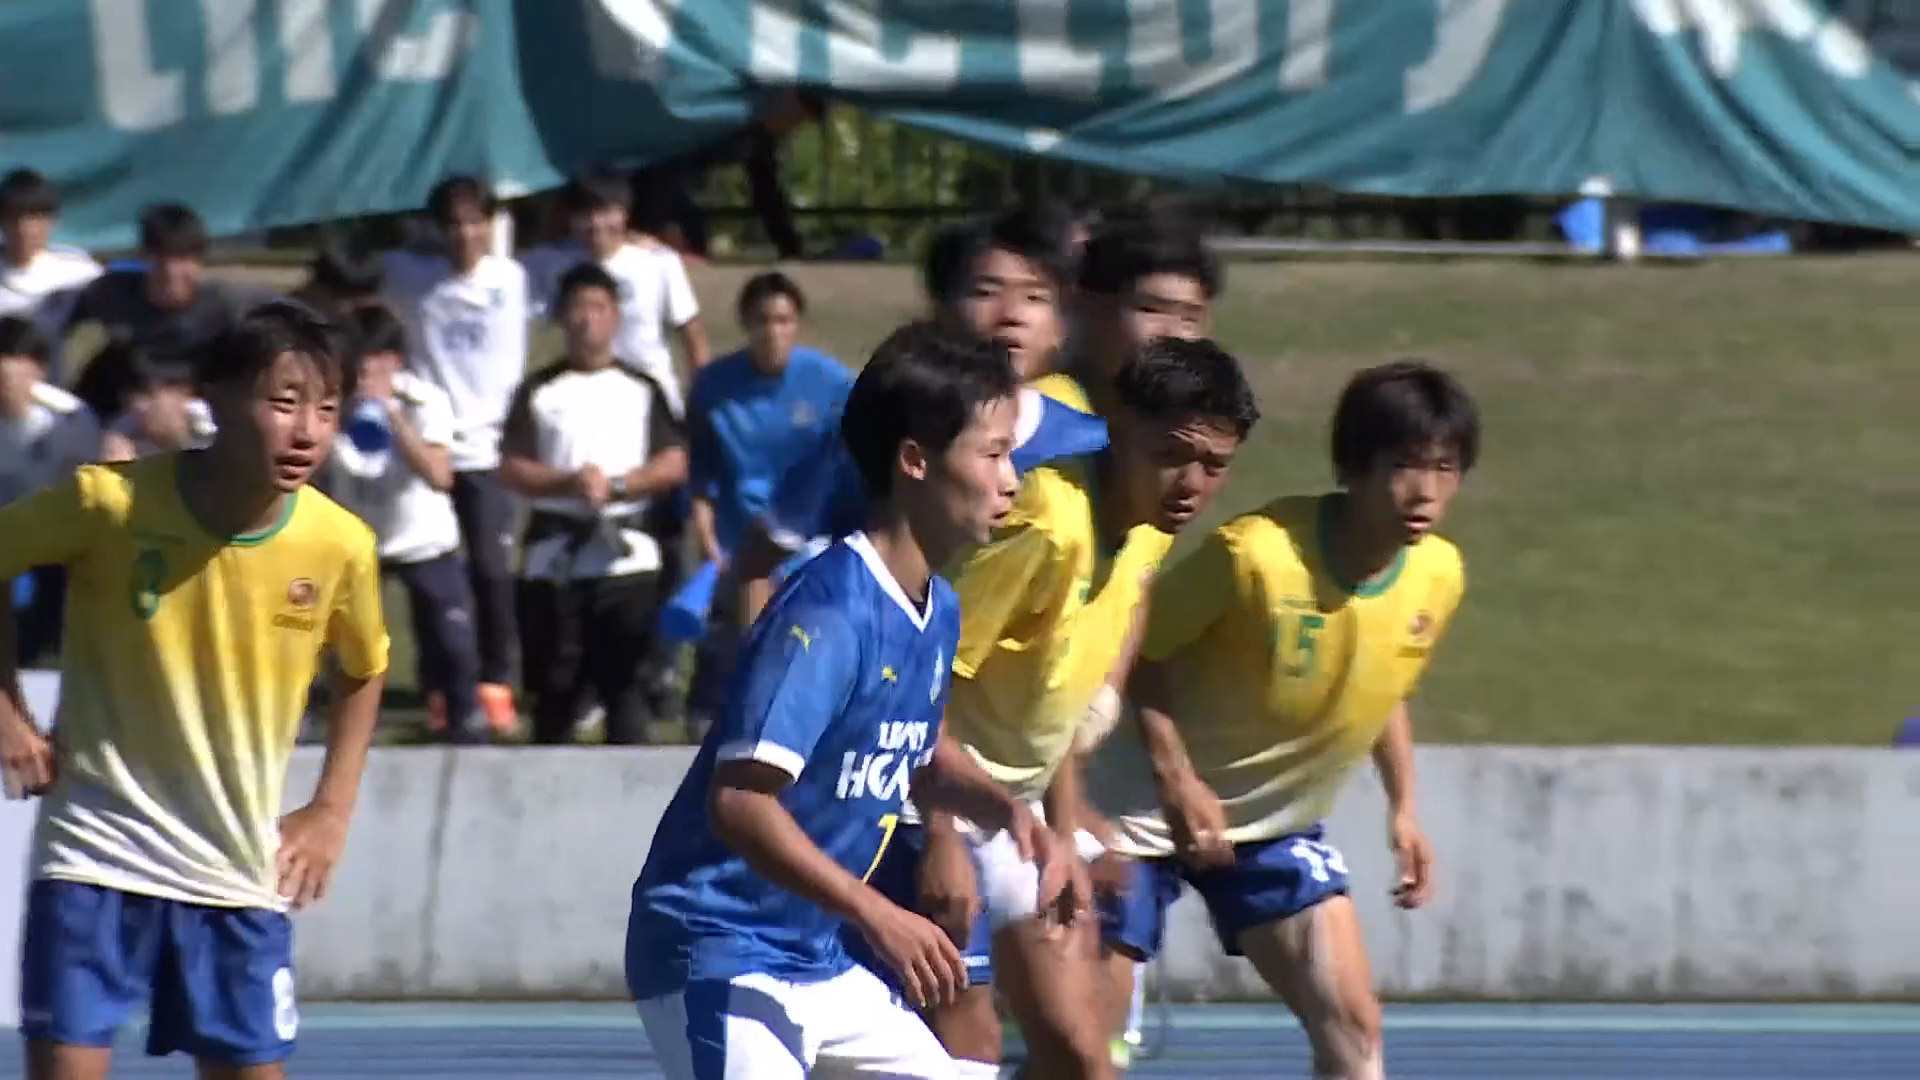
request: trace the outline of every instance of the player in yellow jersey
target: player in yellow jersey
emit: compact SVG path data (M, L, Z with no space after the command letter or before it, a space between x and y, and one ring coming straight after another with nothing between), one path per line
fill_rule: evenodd
M1219 527L1194 553L1159 576L1142 655L1128 683L1139 724L1118 727L1090 764L1088 787L1114 827L1121 850L1139 859L1123 913L1107 930L1123 981L1160 947L1165 911L1185 881L1201 893L1225 951L1246 957L1300 1019L1313 1047L1315 1076L1324 1080L1378 1080L1383 1074L1379 1011L1342 858L1320 826L1345 779L1370 755L1382 775L1390 806L1390 839L1400 869L1395 898L1407 909L1424 904L1431 886L1431 852L1416 818L1408 699L1460 601L1465 585L1460 554L1433 532L1478 455L1478 411L1451 376L1422 363L1395 363L1358 373L1341 397L1333 423L1332 457L1341 490L1316 497L1285 497Z
M1204 509L1223 483L1231 460L1259 415L1238 362L1209 340L1163 339L1145 345L1117 377L1112 447L1102 454L1041 465L1026 475L1009 521L951 575L961 603L962 625L946 722L960 744L1012 795L1044 809L1055 835L1074 841L1083 796L1071 760L1078 730L1099 696L1117 697L1108 681L1125 676L1149 582L1179 529ZM965 824L934 815L923 826L903 827L872 881L886 896L932 917L965 946L970 986L954 1004L929 1010L928 1020L968 1077L997 1076L1002 1036L992 994L998 988L1021 1026L1034 1075L1060 1078L1109 1077L1113 1071L1102 1013L1087 1006L1098 996L1098 932L1092 918L1070 920L1063 933L1023 919L995 928L989 898L1003 891L997 881L1033 875L1030 867L984 864L974 880L975 836ZM1059 857L1072 861L1098 852L1088 836ZM1080 909L1091 905L1084 873L1076 893Z
M79 470L70 480L0 509L0 579L42 564L68 568L69 598L60 712L51 745L25 714L12 659L12 614L0 606L0 754L10 785L42 796L34 838L22 957L22 1012L29 1080L95 1080L107 1074L115 1032L143 1009L150 1015L149 1054L187 1053L211 1080L270 1080L281 1076L297 1029L289 911L322 897L344 844L377 714L388 658L374 539L368 527L306 483L330 452L353 373L328 323L297 304L277 301L250 312L206 349L199 373L218 431L208 448ZM320 656L330 648L338 661L325 763L312 799L282 817L285 775Z

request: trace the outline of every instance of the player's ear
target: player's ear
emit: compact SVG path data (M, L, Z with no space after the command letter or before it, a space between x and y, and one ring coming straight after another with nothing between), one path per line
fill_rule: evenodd
M905 439L900 444L897 459L897 465L901 473L917 482L926 478L930 462L924 447L915 440Z

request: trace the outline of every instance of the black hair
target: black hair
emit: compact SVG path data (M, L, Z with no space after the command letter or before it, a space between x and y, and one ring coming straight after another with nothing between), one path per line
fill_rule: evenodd
M315 363L330 389L336 389L343 399L352 396L356 379L356 365L349 363L342 333L333 323L306 305L290 300L275 300L253 307L222 332L205 348L199 374L202 387L252 385L284 354L296 352Z
M1016 255L1027 262L1059 291L1072 283L1074 271L1071 237L1073 218L1061 204L1050 203L1034 206L1024 206L997 215L978 226L963 259L943 284L946 292L933 298L943 304L955 299L970 283L974 266L985 253L997 250Z
M970 275L972 264L986 231L985 224L977 218L946 224L932 235L922 259L921 275L923 292L931 302L943 306L950 301Z
M629 209L633 190L627 179L616 171L605 168L593 168L570 178L561 191L560 204L568 215L587 214L610 208Z
M1205 242L1204 231L1195 220L1177 213L1150 214L1117 213L1108 217L1089 239L1079 261L1079 286L1084 292L1113 296L1130 291L1141 279L1158 274L1170 274L1193 278L1209 300L1217 296L1224 287L1224 271Z
M351 336L355 354L360 357L380 353L406 353L408 349L407 329L404 322L389 309L381 305L366 305L353 310L344 319L345 329Z
M914 322L897 330L879 346L859 375L846 400L841 421L841 436L872 498L890 498L900 443L911 439L930 455L942 453L956 440L986 404L1015 395L1019 382L1005 346L928 322Z
M308 269L312 284L338 296L357 298L377 296L384 287L384 265L379 254L366 244L337 238L330 238L324 242Z
M555 290L555 301L556 311L564 311L577 292L586 288L597 288L606 291L617 307L621 296L619 284L613 276L597 262L585 261L575 265L561 276Z
M457 209L465 204L478 207L483 216L492 217L497 205L491 192L478 178L464 174L449 177L439 182L430 192L427 203L427 211L432 220L443 226L451 222Z
M197 383L195 367L185 350L169 348L165 343L136 343L123 337L110 338L87 364L75 382L73 391L98 417L111 418L121 414L127 394L163 386L194 387Z
M1359 371L1346 386L1336 407L1331 438L1331 454L1337 478L1344 484L1364 475L1384 455L1397 455L1439 444L1453 450L1461 473L1472 469L1477 460L1480 432L1478 408L1466 390L1452 375L1422 360L1402 360Z
M798 284L785 274L778 271L771 271L758 274L748 280L741 288L737 302L737 315L745 323L764 303L775 297L784 296L792 303L797 314L804 315L807 308L806 299Z
M182 203L162 203L146 206L139 216L140 251L150 257L200 258L205 256L209 241L204 222L192 208Z
M1168 420L1191 415L1221 421L1231 427L1239 438L1245 439L1260 417L1255 395L1238 360L1211 340L1163 338L1145 344L1130 357L1113 380L1117 399L1130 410L1145 417Z
M38 172L27 168L18 168L7 173L0 181L0 222L27 216L58 214L60 207L59 192L48 179Z
M0 357L25 357L33 360L44 366L49 362L52 354L51 342L45 333L30 319L20 316L0 317Z

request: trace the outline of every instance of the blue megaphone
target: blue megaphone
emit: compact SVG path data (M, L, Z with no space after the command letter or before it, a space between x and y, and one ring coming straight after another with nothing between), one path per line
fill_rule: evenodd
M660 617L660 632L671 643L677 644L696 641L704 636L720 572L719 563L707 560L681 586L663 608Z
M35 590L35 582L32 573L25 573L14 579L12 589L12 604L15 611L25 610L31 606Z
M350 414L343 432L355 448L364 454L375 455L386 453L392 448L394 439L386 407L377 401L365 400L356 405Z
M1920 748L1920 713L1906 719L1896 734L1894 741L1894 746L1900 748Z

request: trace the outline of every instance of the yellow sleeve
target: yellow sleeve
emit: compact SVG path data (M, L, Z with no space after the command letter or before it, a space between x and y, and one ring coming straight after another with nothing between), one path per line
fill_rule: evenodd
M345 674L354 679L367 680L386 672L389 658L389 638L383 616L377 554L369 537L368 542L356 544L341 585L336 594L328 625L328 639Z
M1044 610L1061 578L1062 553L1040 523L1029 521L1007 527L967 558L953 580L962 613L961 633L954 664L955 673L963 678L972 678L1014 622Z
M104 517L98 506L98 479L95 468L84 467L67 480L0 507L0 536L7 538L0 546L0 581L10 580L37 566L65 565L78 561L90 546Z
M1224 528L1207 535L1198 549L1162 574L1155 581L1146 635L1141 647L1142 658L1161 662L1196 640L1232 609L1240 594L1240 573L1232 539Z

